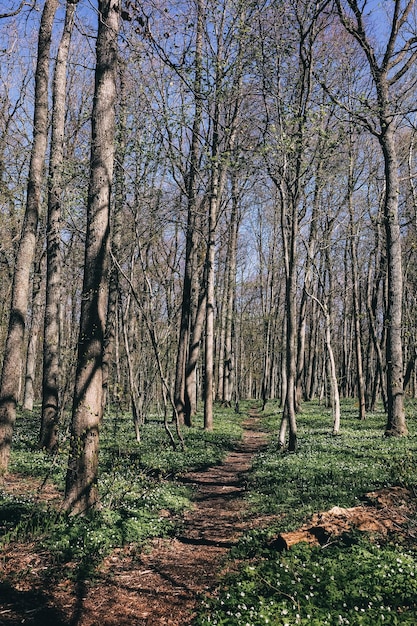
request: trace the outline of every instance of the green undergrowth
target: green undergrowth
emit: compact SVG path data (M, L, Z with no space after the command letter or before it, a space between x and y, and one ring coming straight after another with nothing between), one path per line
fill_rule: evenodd
M194 626L222 625L255 626L263 624L316 626L345 624L369 626L417 624L417 520L412 515L402 533L393 534L384 539L353 531L335 538L322 548L301 543L284 552L279 551L272 540L280 533L294 530L308 521L312 514L328 510L334 506L349 507L361 504L366 493L383 487L404 486L417 496L417 467L416 407L410 402L408 408L409 437L403 438L384 438L385 416L382 412L369 415L364 423L356 419L357 409L353 403L345 402L342 407L342 423L340 436L331 436L331 416L328 410L317 403L306 404L298 418L299 449L296 453L284 453L278 448L275 434L278 428L279 408L271 402L262 414L265 427L273 434L268 447L256 457L248 484L248 498L254 514L271 516L275 521L266 527L245 533L230 555L232 573L223 578L217 594L211 599L204 598Z
M305 626L345 625L378 626L386 624L415 626L417 615L417 597L416 550L393 545L372 543L369 539L354 536L348 537L326 548L312 547L302 542L283 554L274 553L267 558L249 561L240 567L239 574L224 580L221 591L215 600L204 600L200 617L195 620L194 626L223 625L257 625L266 624L288 626L299 624Z
M48 554L53 571L62 576L93 576L95 568L102 558L114 548L127 545L142 549L145 541L153 537L165 537L175 533L184 510L190 507L192 492L178 479L185 472L218 464L242 436L241 422L243 415L236 415L232 410L216 407L214 432L204 432L202 415L197 415L194 426L190 429L183 428L184 450L177 436L174 450L161 421L154 417L142 427L140 444L135 440L131 416L124 414L107 413L100 436L99 481L101 508L85 516L71 516L59 512L59 504L48 505L42 495L43 489L53 486L63 498L66 465L68 460L68 439L63 437L58 453L52 457L37 448L38 427L38 413L22 413L17 420L9 472L19 477L20 495L0 492L0 548L14 542L36 542L37 548ZM169 427L175 437L175 428L170 423Z
M357 410L353 403L342 404L342 421L340 434L336 436L331 434L332 423L329 411L317 403L306 404L298 418L298 449L296 453L283 453L279 450L276 437L272 438L268 449L256 458L250 482L251 501L258 512L267 514L279 512L285 519L285 530L293 530L309 515L336 506L346 507L353 506L369 491L392 485L403 485L417 491L416 453L417 449L417 438L414 419L415 409L410 405L409 429L411 435L402 438L384 437L385 415L381 412L371 414L362 422L356 418ZM265 421L269 429L278 430L277 408L273 406L266 411Z

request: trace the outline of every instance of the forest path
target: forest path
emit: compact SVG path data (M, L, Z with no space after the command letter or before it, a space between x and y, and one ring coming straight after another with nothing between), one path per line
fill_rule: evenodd
M194 507L185 514L183 526L179 535L173 539L154 539L147 554L131 555L121 552L106 559L100 574L100 582L88 590L81 590L78 607L73 607L73 624L78 626L109 625L184 626L190 623L200 593L207 592L215 588L219 569L231 546L235 544L244 530L252 524L244 498L245 488L245 475L250 469L253 457L266 443L266 435L261 429L256 410L252 410L244 424L244 436L236 449L227 456L222 465L186 474L181 480L194 488Z

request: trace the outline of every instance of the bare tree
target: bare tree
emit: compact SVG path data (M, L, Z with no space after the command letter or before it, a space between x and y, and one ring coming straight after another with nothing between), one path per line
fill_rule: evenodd
M313 85L312 80L314 48L318 30L318 19L324 4L311 6L301 0L294 5L288 24L284 19L279 25L280 33L291 31L290 46L284 46L275 51L279 58L273 66L274 75L265 79L266 90L263 96L265 104L265 116L269 122L265 132L266 149L275 157L266 160L269 175L278 192L285 278L285 309L286 317L285 340L285 377L286 383L285 398L279 436L279 445L285 446L287 425L289 428L289 450L293 451L297 449L296 393L297 373L297 336L298 330L297 307L297 280L298 246L300 223L305 214L305 195L306 175L309 165L306 159L307 147L311 141L310 124L310 104ZM293 87L284 94L283 85L289 80L294 81ZM276 81L272 99L269 86L271 79ZM289 65L293 74L291 78L284 72ZM270 60L265 57L263 62L267 71Z
M387 326L386 358L388 414L385 435L406 435L407 430L404 406L402 324L403 273L402 268L402 251L399 218L399 187L398 164L395 139L398 97L403 78L415 62L417 58L416 38L414 34L408 35L409 26L407 21L414 7L414 0L394 0L390 8L390 29L385 47L380 54L372 41L365 13L367 3L359 3L355 0L335 0L341 22L346 30L358 44L365 56L376 92L375 106L369 111L369 115L357 113L361 121L378 140L383 154L385 173L384 221L386 240L388 293L386 322Z
M64 142L67 63L77 0L67 0L64 28L58 50L54 71L52 96L53 102L51 143L49 168L48 191L47 249L46 308L45 306L44 331L41 428L39 440L40 446L50 451L54 450L58 443L58 426L60 379L60 317L61 295L61 256L60 251L61 229L62 174L64 159Z
M85 248L84 275L77 363L71 429L71 445L67 475L64 508L75 513L84 513L98 504L97 480L99 445L99 430L103 413L103 393L102 368L104 339L107 309L110 199L113 175L115 143L115 123L117 44L119 26L120 0L98 0L98 28L96 51L95 89L92 118L90 177L87 210L87 230Z
M191 427L192 402L189 397L189 388L187 388L187 366L189 369L190 347L190 334L192 330L193 284L195 292L195 282L197 270L196 266L199 237L197 206L196 181L198 170L202 116L202 68L203 30L203 7L202 0L196 0L196 25L193 92L194 102L194 109L188 168L186 179L187 207L186 250L180 326L176 367L175 390L175 403L179 421Z
M5 473L8 466L13 430L15 421L22 364L22 356L24 336L28 305L30 278L35 252L41 197L48 128L48 94L49 58L54 17L58 6L58 0L45 0L39 31L37 62L35 78L34 132L29 172L26 207L14 272L9 322L0 383L0 472Z

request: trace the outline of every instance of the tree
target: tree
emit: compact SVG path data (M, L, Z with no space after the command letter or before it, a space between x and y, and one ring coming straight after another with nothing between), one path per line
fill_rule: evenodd
M179 420L191 427L192 409L192 403L187 385L187 364L189 369L190 354L192 347L190 343L190 333L192 333L192 320L193 288L195 282L198 241L199 243L198 229L196 179L198 174L199 154L199 137L201 132L202 114L202 59L203 37L203 8L201 0L196 1L196 25L193 92L194 102L194 111L191 136L188 171L186 176L187 216L185 262L180 326L176 367L175 390L175 405Z
M41 332L45 298L45 283L44 278L46 262L43 246L44 231L40 229L37 246L38 250L36 256L41 257L35 260L33 274L33 287L31 307L32 310L28 344L26 358L26 363L24 381L24 388L22 408L32 412L35 398L35 378L37 362L39 337Z
M365 15L365 4L360 4L355 0L335 0L341 22L346 30L358 44L365 56L375 89L375 105L367 116L362 113L357 114L361 121L378 140L383 154L385 182L385 192L383 210L386 241L388 294L386 323L387 327L386 353L387 391L387 416L386 435L406 435L407 430L404 406L402 324L403 273L402 268L402 251L399 218L399 181L395 134L397 115L398 92L401 87L402 80L417 58L416 39L413 33L409 37L407 20L414 7L414 0L394 0L390 9L390 21L388 38L384 49L380 53L372 41ZM396 89L395 98L392 91Z
M84 513L98 504L97 480L99 445L99 431L103 413L103 383L102 376L103 354L107 306L110 202L114 162L117 47L120 7L120 0L98 0L98 28L96 46L95 88L92 117L90 175L87 206L87 229L85 245L84 273L77 363L71 425L71 445L66 482L64 508L75 513Z
M47 141L48 123L48 94L49 58L53 23L59 0L45 0L39 31L37 62L35 77L35 91L33 125L33 141L29 171L26 206L14 271L9 320L0 384L0 473L6 473L8 465L17 405L21 372L24 335L28 306L30 278L35 251L41 200L41 190Z
M222 352L219 356L219 360L223 365L221 371L223 380L221 381L222 397L222 401L225 406L231 406L233 389L234 363L234 348L233 344L234 328L234 316L235 308L236 286L237 247L239 223L240 219L239 212L239 199L237 172L232 170L231 175L231 208L229 220L229 230L227 246L227 255L225 267L224 286L224 296L223 300L224 318L223 322L224 328L224 346L221 345Z
M58 443L58 428L60 380L59 372L60 362L60 317L61 295L61 258L60 251L61 229L62 176L64 157L64 142L67 63L77 0L67 0L64 28L58 50L53 80L52 97L53 101L51 141L48 186L48 215L46 232L47 250L46 303L45 309L44 328L42 396L42 408L40 438L40 446L50 451L54 450Z
M208 211L207 244L205 263L206 307L205 329L204 398L204 428L211 431L213 424L215 326L215 277L216 273L215 266L218 226L221 203L231 159L235 149L244 98L243 81L246 37L247 33L246 24L252 17L253 6L243 4L236 8L237 13L232 12L225 1L218 11L217 17L218 21L214 30L216 37L212 43L215 51L213 62L214 66L213 79L213 100L210 118L212 129L208 147L210 158L210 174L208 188Z
M348 141L348 175L347 200L349 215L349 243L352 277L352 288L353 310L354 331L356 366L357 389L359 409L359 419L364 420L366 416L365 407L365 388L363 370L362 345L361 332L361 321L359 279L357 242L358 234L355 225L355 215L353 202L354 182L353 146L352 144L353 128L350 126Z
M285 309L286 317L285 340L285 368L286 390L279 437L280 446L285 446L286 431L289 424L289 451L295 451L297 447L296 394L297 372L297 281L298 247L300 224L306 210L305 194L309 164L307 156L311 140L310 116L311 112L310 105L313 85L314 47L318 31L319 16L326 2L312 6L300 0L276 25L280 33L278 44L274 41L270 44L278 58L271 63L266 44L262 55L264 91L265 117L267 121L265 132L266 163L269 175L278 192L282 243L285 274ZM266 42L270 39L270 26L267 22L262 27L267 29Z

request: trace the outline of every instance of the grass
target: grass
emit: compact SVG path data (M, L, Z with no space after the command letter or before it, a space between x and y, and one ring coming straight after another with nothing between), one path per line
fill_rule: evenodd
M296 529L316 513L335 506L350 507L360 503L366 492L399 484L417 493L416 457L417 453L416 406L410 402L408 408L409 438L383 438L386 417L381 411L368 416L365 422L357 421L355 404L346 401L342 407L341 436L331 436L331 416L328 410L316 403L306 404L298 419L300 448L296 454L283 453L277 447L276 436L280 411L277 405L270 403L262 414L265 426L271 433L270 444L255 459L247 484L247 496L254 515L272 515L276 521L268 527L245 533L230 555L232 571L220 581L218 592L212 597L202 599L194 625L257 626L263 624L317 626L348 624L358 626L415 625L417 621L417 519L409 519L409 536L398 534L383 540L352 531L323 548L300 544L283 553L271 548L269 540L279 533ZM130 416L108 413L101 436L100 475L101 509L86 517L70 517L43 503L33 486L42 483L46 476L62 494L68 451L65 439L56 458L52 459L37 449L37 413L21 415L18 420L10 467L27 485L24 496L0 494L0 543L3 548L12 542L36 542L38 549L49 555L51 565L48 578L93 579L100 560L114 548L128 544L142 550L149 537L175 535L183 511L190 506L190 491L176 479L184 472L218 464L241 436L241 419L250 408L247 404L239 417L230 410L216 409L214 433L206 433L202 427L202 416L197 416L195 428L184 430L186 450L172 450L161 422L155 418L142 428L142 443L135 442Z
M92 577L101 559L114 548L129 544L141 549L146 541L153 537L162 537L174 534L179 523L181 512L190 506L190 491L176 480L179 475L187 471L218 464L241 436L241 417L217 407L214 432L204 432L202 415L196 416L194 428L184 430L185 450L173 450L160 420L155 418L142 427L141 444L135 441L130 415L107 413L100 439L99 487L102 508L85 517L76 517L58 512L57 507L45 503L37 490L47 479L63 494L69 442L64 438L57 455L53 458L37 448L38 414L23 412L17 420L9 470L11 474L17 474L27 487L23 496L0 492L0 547L4 549L10 542L29 542L36 539L39 549L47 552L59 576Z
M249 625L259 624L318 626L342 624L374 626L385 624L405 624L412 626L416 624L417 606L416 552L395 546L376 544L357 536L354 542L333 544L326 549L299 544L286 553L271 555L258 561L251 561L240 567L239 574L224 581L221 592L215 601L204 601L200 617L196 619L195 624Z
M195 620L195 626L221 625L254 626L264 624L317 626L345 624L367 626L398 625L415 625L417 621L417 543L414 532L417 520L410 519L410 534L406 540L400 534L382 541L355 531L344 535L325 547L316 547L301 543L282 553L268 547L270 539L279 533L295 529L307 521L313 513L327 510L334 506L349 507L357 505L368 491L398 485L407 487L417 494L417 438L415 430L415 407L411 402L408 408L410 436L406 438L383 438L385 416L380 412L369 416L365 422L358 422L354 404L345 402L342 408L342 432L337 438L331 435L331 417L328 411L316 403L307 404L298 419L300 450L295 454L284 454L278 449L275 435L266 450L256 458L248 485L248 496L254 513L275 515L278 522L267 528L246 533L231 554L236 561L231 574L224 577L214 598L203 599L199 616ZM273 432L277 432L279 409L271 403L264 413L264 424Z
M341 434L335 437L331 433L330 414L315 402L304 407L304 411L299 417L299 451L295 454L281 454L274 439L267 451L256 459L251 484L252 500L258 511L264 513L272 513L278 510L285 516L287 530L295 528L305 517L336 505L344 507L354 506L366 492L399 483L417 489L417 475L415 471L415 457L417 449L417 437L410 422L411 435L405 438L387 438L383 436L385 421L384 413L371 414L364 423L359 421L350 403L344 405ZM265 417L271 429L270 415Z

